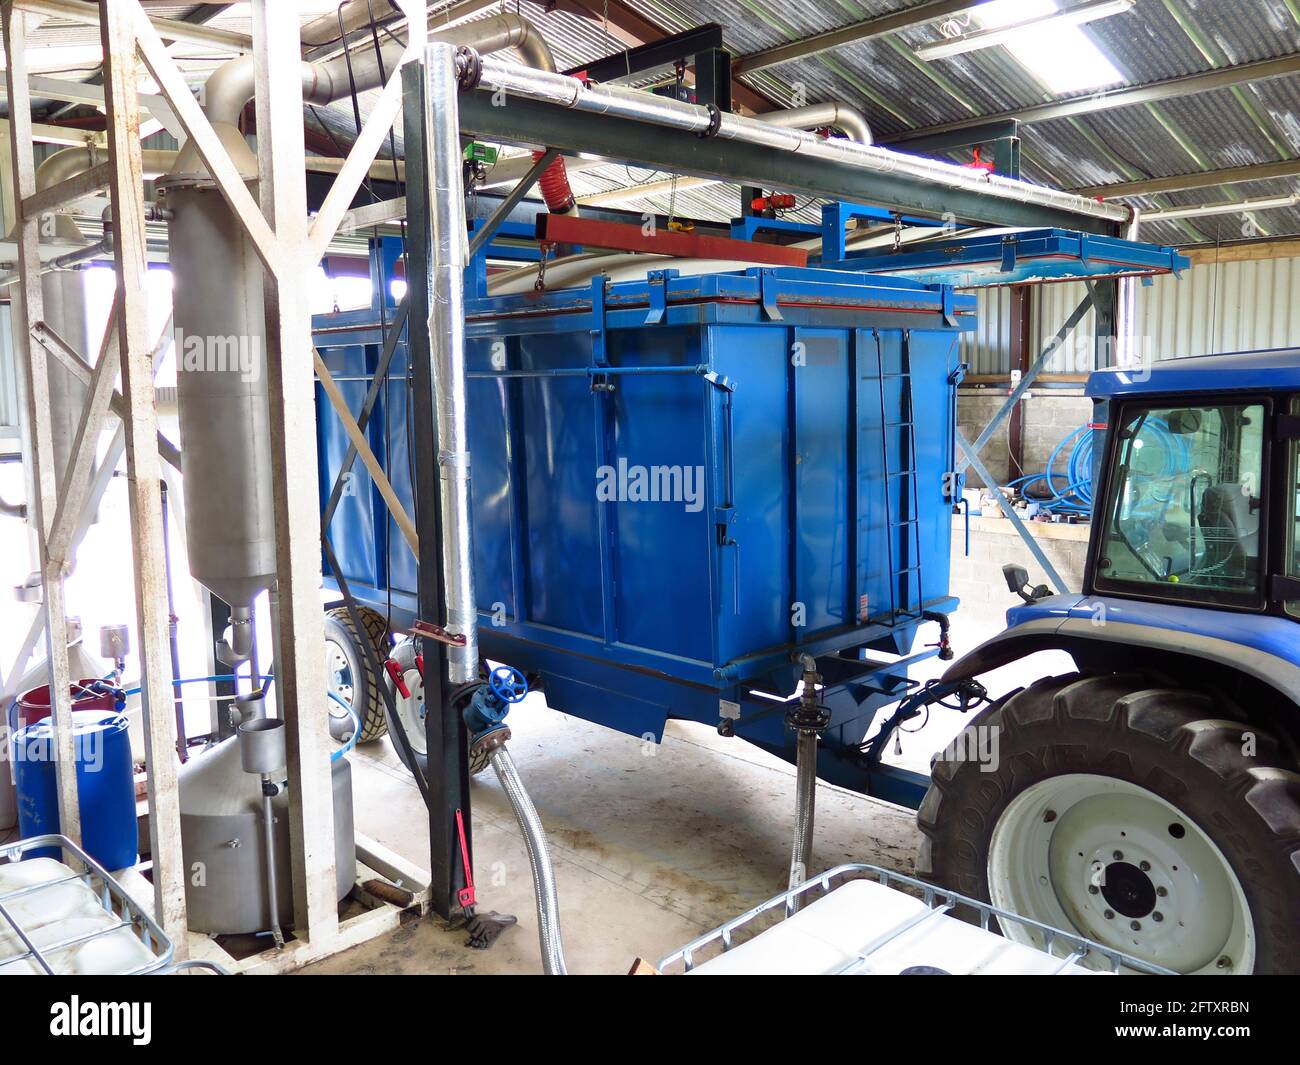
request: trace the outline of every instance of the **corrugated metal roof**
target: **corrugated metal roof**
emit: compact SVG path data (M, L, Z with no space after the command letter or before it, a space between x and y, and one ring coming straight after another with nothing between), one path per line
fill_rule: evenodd
M1023 126L1023 174L1027 180L1068 188L1300 157L1300 77L1293 76L1169 100ZM907 130L1028 107L1057 98L1008 51L998 46L928 64L915 58L914 50L940 36L934 22L740 76L743 82L780 105L840 99L864 111L880 141ZM1082 27L1130 84L1143 84L1300 51L1300 7L1292 0L1137 0L1132 10ZM776 3L766 0L621 0L621 5L668 34L712 21L722 25L725 45L741 56L885 14L912 9L924 0L823 0L811 3ZM503 4L534 22L549 43L561 68L580 65L622 47L617 28L602 25L600 0L589 0L595 19L529 0ZM1232 215L1152 224L1144 235L1181 243L1239 238L1243 217ZM739 196L732 186L678 192L677 212L724 220L735 214ZM1131 201L1151 209L1293 191L1290 181L1253 188L1238 186ZM96 29L50 19L34 36L34 42L69 44L96 41ZM1261 212L1257 222L1268 235L1300 234L1300 210ZM620 168L605 168L574 182L581 192L630 185ZM351 109L347 102L322 111L331 132L344 148L350 143ZM247 12L241 4L212 23L247 31ZM154 14L176 18L198 9L192 4L153 6ZM667 211L667 195L631 202L647 210ZM496 5L473 16L482 19L498 12Z
M1300 155L1300 78L1288 78L1023 126L1023 173L1027 180L1067 188L1270 161ZM990 48L930 64L914 59L914 49L937 38L937 28L932 23L741 76L742 81L780 103L842 99L866 112L878 140L911 129L1032 106L1055 97L1005 49ZM1300 51L1300 25L1283 0L1225 4L1222 0L1138 0L1131 12L1098 21L1082 28L1131 84L1143 84ZM891 0L779 5L741 0L628 0L625 5L670 33L713 20L724 26L724 42L736 55L746 54L918 4ZM1223 216L1153 224L1143 235L1179 243L1239 239L1243 216ZM1152 209L1291 191L1273 184L1265 193L1206 190L1187 197L1168 196L1134 201ZM1270 235L1300 233L1300 210L1261 212L1258 224ZM686 200L704 207L719 201L725 214L734 213L735 196L719 187ZM549 38L555 13L533 16ZM645 205L663 211L667 201L655 197ZM599 32L599 23L587 23L586 33ZM525 2L525 14L541 10Z

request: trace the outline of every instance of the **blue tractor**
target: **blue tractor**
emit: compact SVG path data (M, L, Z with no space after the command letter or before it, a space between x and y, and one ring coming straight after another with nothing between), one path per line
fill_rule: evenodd
M1029 589L1024 569L1006 566L1008 585L1026 601L1008 612L1008 629L950 666L941 684L954 687L1042 650L1067 651L1077 671L1040 679L986 707L969 728L996 736L996 759L962 758L971 745L958 743L936 758L917 820L924 835L919 871L937 883L1184 973L1300 973L1300 350L1167 360L1144 372L1105 370L1092 375L1088 390L1108 431L1098 434L1093 526L1083 590L1056 596L1043 587ZM1008 928L1012 938L1038 935Z

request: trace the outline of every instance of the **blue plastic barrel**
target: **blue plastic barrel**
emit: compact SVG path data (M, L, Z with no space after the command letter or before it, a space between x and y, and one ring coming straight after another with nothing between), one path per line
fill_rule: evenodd
M135 792L127 716L111 710L72 711L77 784L81 819L82 848L104 868L111 871L134 865L138 858ZM14 736L13 765L17 794L20 835L25 838L60 831L51 723L46 719L19 730ZM28 852L26 857L59 857L55 848Z

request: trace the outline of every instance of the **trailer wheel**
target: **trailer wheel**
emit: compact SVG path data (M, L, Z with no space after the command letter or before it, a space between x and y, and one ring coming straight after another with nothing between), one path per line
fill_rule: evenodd
M386 734L387 726L382 690L368 663L367 648L372 648L381 663L389 654L388 628L384 616L364 606L357 606L357 612L364 630L358 633L346 606L329 608L325 613L326 671L329 688L353 708L362 722L358 743L376 740ZM333 700L329 700L330 715L329 732L334 739L341 741L350 737L353 726L350 717Z
M395 733L399 729L406 740L415 764L408 759L401 743L393 742L399 757L410 772L428 780L427 746L424 721L426 710L424 699L424 683L416 664L415 642L407 637L399 641L390 655L399 665L410 697L404 697L388 675L385 681L393 695L397 713L396 720L389 716L389 728ZM489 764L486 754L475 758L471 757L470 774L476 775L482 772ZM384 710L387 716L386 704Z
M932 784L917 814L923 840L917 871L933 882L1054 927L1072 931L1138 958L1184 973L1296 973L1300 964L1300 777L1293 758L1272 734L1246 723L1236 706L1218 695L1174 686L1150 675L1070 675L1043 679L980 714L971 726L995 730L964 745L967 751L997 752L982 765L951 747L932 764ZM1009 939L1043 948L1041 934L1006 921Z

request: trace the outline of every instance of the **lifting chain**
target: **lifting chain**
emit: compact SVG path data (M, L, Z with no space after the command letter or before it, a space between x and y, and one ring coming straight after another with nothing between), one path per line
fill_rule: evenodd
M546 266L548 257L554 249L555 245L549 242L542 242L539 248L540 252L537 277L534 286L535 292L541 292L545 291L545 278Z

